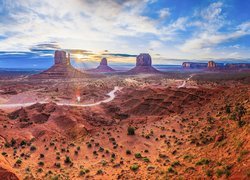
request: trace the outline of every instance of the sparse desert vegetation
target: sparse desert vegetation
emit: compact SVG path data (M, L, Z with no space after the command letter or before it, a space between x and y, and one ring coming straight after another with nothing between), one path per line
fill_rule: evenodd
M107 92L117 85L122 86L123 90L116 92L116 98L111 102L91 107L59 106L52 102L45 104L35 104L27 107L3 110L0 111L0 159L6 159L8 163L4 161L4 165L8 165L8 171L27 179L34 177L40 179L80 179L84 178L105 179L178 179L209 178L214 179L223 178L240 179L249 178L249 142L250 92L249 85L242 81L232 81L212 82L207 80L191 81L187 83L187 87L176 88L176 84L179 80L168 82L168 75L146 76L132 76L138 84L128 85L122 76L114 76L96 80L77 82L89 99L81 100L88 102L93 97L94 102L104 98ZM57 84L59 91L53 88L53 83L44 81L38 83L23 80L16 84L18 93L31 94L40 98L52 96L57 99L65 93L70 93L75 82L68 81ZM3 91L11 87L13 82L5 80L0 87ZM1 93L0 97L9 98L16 95L12 95ZM88 88L84 89L86 85L88 82ZM97 93L92 93L94 89Z

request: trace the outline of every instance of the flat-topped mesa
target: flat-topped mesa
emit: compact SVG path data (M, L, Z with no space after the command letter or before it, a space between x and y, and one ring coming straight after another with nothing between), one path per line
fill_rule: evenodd
M151 56L147 53L141 53L141 54L137 56L136 61L136 66L152 66L152 61Z
M182 67L185 68L198 68L198 69L202 68L200 69L205 68L203 69L207 68L208 64L209 63L204 63L190 62L183 62Z
M43 72L42 73L31 76L30 78L51 79L51 78L53 79L72 78L77 78L86 77L87 75L76 69L71 65L70 60L70 54L64 51L60 50L56 50L54 54L54 65L50 68Z
M207 69L208 68L216 68L217 67L215 62L213 61L208 61Z
M142 53L136 57L136 66L127 72L130 73L134 74L145 73L149 73L147 74L156 73L160 73L160 71L159 71L152 66L152 61L151 56L147 53Z
M54 56L54 63L57 64L61 64L70 65L70 53L66 53L65 51L60 50L56 50Z
M217 63L213 61L209 61L206 63L190 62L183 62L182 67L185 69L196 69L213 70L230 70L245 69L249 69L250 67L250 63L221 63Z

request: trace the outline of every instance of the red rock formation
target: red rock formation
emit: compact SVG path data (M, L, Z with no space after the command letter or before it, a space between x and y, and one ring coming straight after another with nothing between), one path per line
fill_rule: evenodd
M31 76L31 78L35 78L48 79L53 78L57 79L64 78L77 78L86 77L87 75L76 69L71 65L70 60L70 56L69 52L68 55L65 51L61 51L57 50L56 52L55 50L54 63L55 63L52 67L45 71L39 74Z
M116 71L114 69L108 66L108 63L106 58L102 58L102 59L99 66L97 68L88 70L88 71L93 72L100 72L101 73L112 72Z
M0 156L0 179L7 180L17 180L19 179L15 173L14 173L13 169L1 154Z
M207 67L210 68L216 68L216 63L213 61L209 61Z
M182 67L185 68L193 68L193 69L197 68L198 69L207 68L207 63L203 63L191 62L183 62Z
M159 71L153 67L152 66L152 60L150 55L146 53L141 53L141 54L137 56L136 61L136 67L135 67L127 72L131 74L146 73L160 73L160 71Z

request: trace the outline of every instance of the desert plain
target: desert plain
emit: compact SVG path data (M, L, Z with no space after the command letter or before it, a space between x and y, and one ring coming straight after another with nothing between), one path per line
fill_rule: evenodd
M111 74L95 77L60 79L31 79L25 75L17 75L10 78L8 74L2 75L0 82L0 176L9 179L228 179L250 179L250 158L249 154L250 144L249 127L250 110L250 71L230 72L196 72L184 71L182 72L169 72L161 74L145 74L133 75ZM109 93L113 90L113 97Z

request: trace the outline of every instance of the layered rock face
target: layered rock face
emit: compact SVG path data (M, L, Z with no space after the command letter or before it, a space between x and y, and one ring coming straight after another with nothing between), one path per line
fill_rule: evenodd
M88 71L93 72L106 73L110 72L114 72L115 70L112 68L108 66L108 62L106 58L102 58L102 59L99 66L97 68L88 70Z
M202 68L207 68L208 64L209 63L203 63L189 62L183 62L182 67L185 68L199 68L197 69Z
M19 180L18 176L14 173L14 169L11 166L1 154L0 157L0 179L7 180Z
M107 60L106 58L102 58L101 63L100 61L100 66L107 66L108 65Z
M56 52L55 50L54 60L54 64L52 67L45 71L39 74L31 76L33 78L43 78L41 79L48 78L56 78L54 79L61 78L78 78L86 76L87 75L83 73L73 67L70 62L70 54L65 52L66 51L57 50Z
M151 57L149 54L139 54L141 55L137 56L136 61L136 66L152 66L152 62Z
M216 68L216 63L213 61L209 61L207 67L210 68Z
M225 66L226 69L249 69L250 67L250 63L227 63Z
M67 53L65 51L61 51L57 50L58 51L55 51L54 59L54 63L57 64L61 64L70 65L70 56L69 52L67 56Z
M242 69L246 69L250 68L250 63L226 63L228 64L221 63L217 63L213 61L208 61L208 63L204 63L190 62L183 62L182 67L186 69L199 69L220 70L233 70Z
M130 73L135 74L142 73L159 73L161 72L157 70L153 67L152 66L152 60L150 55L146 53L142 53L136 57L136 67L135 67L127 72Z

